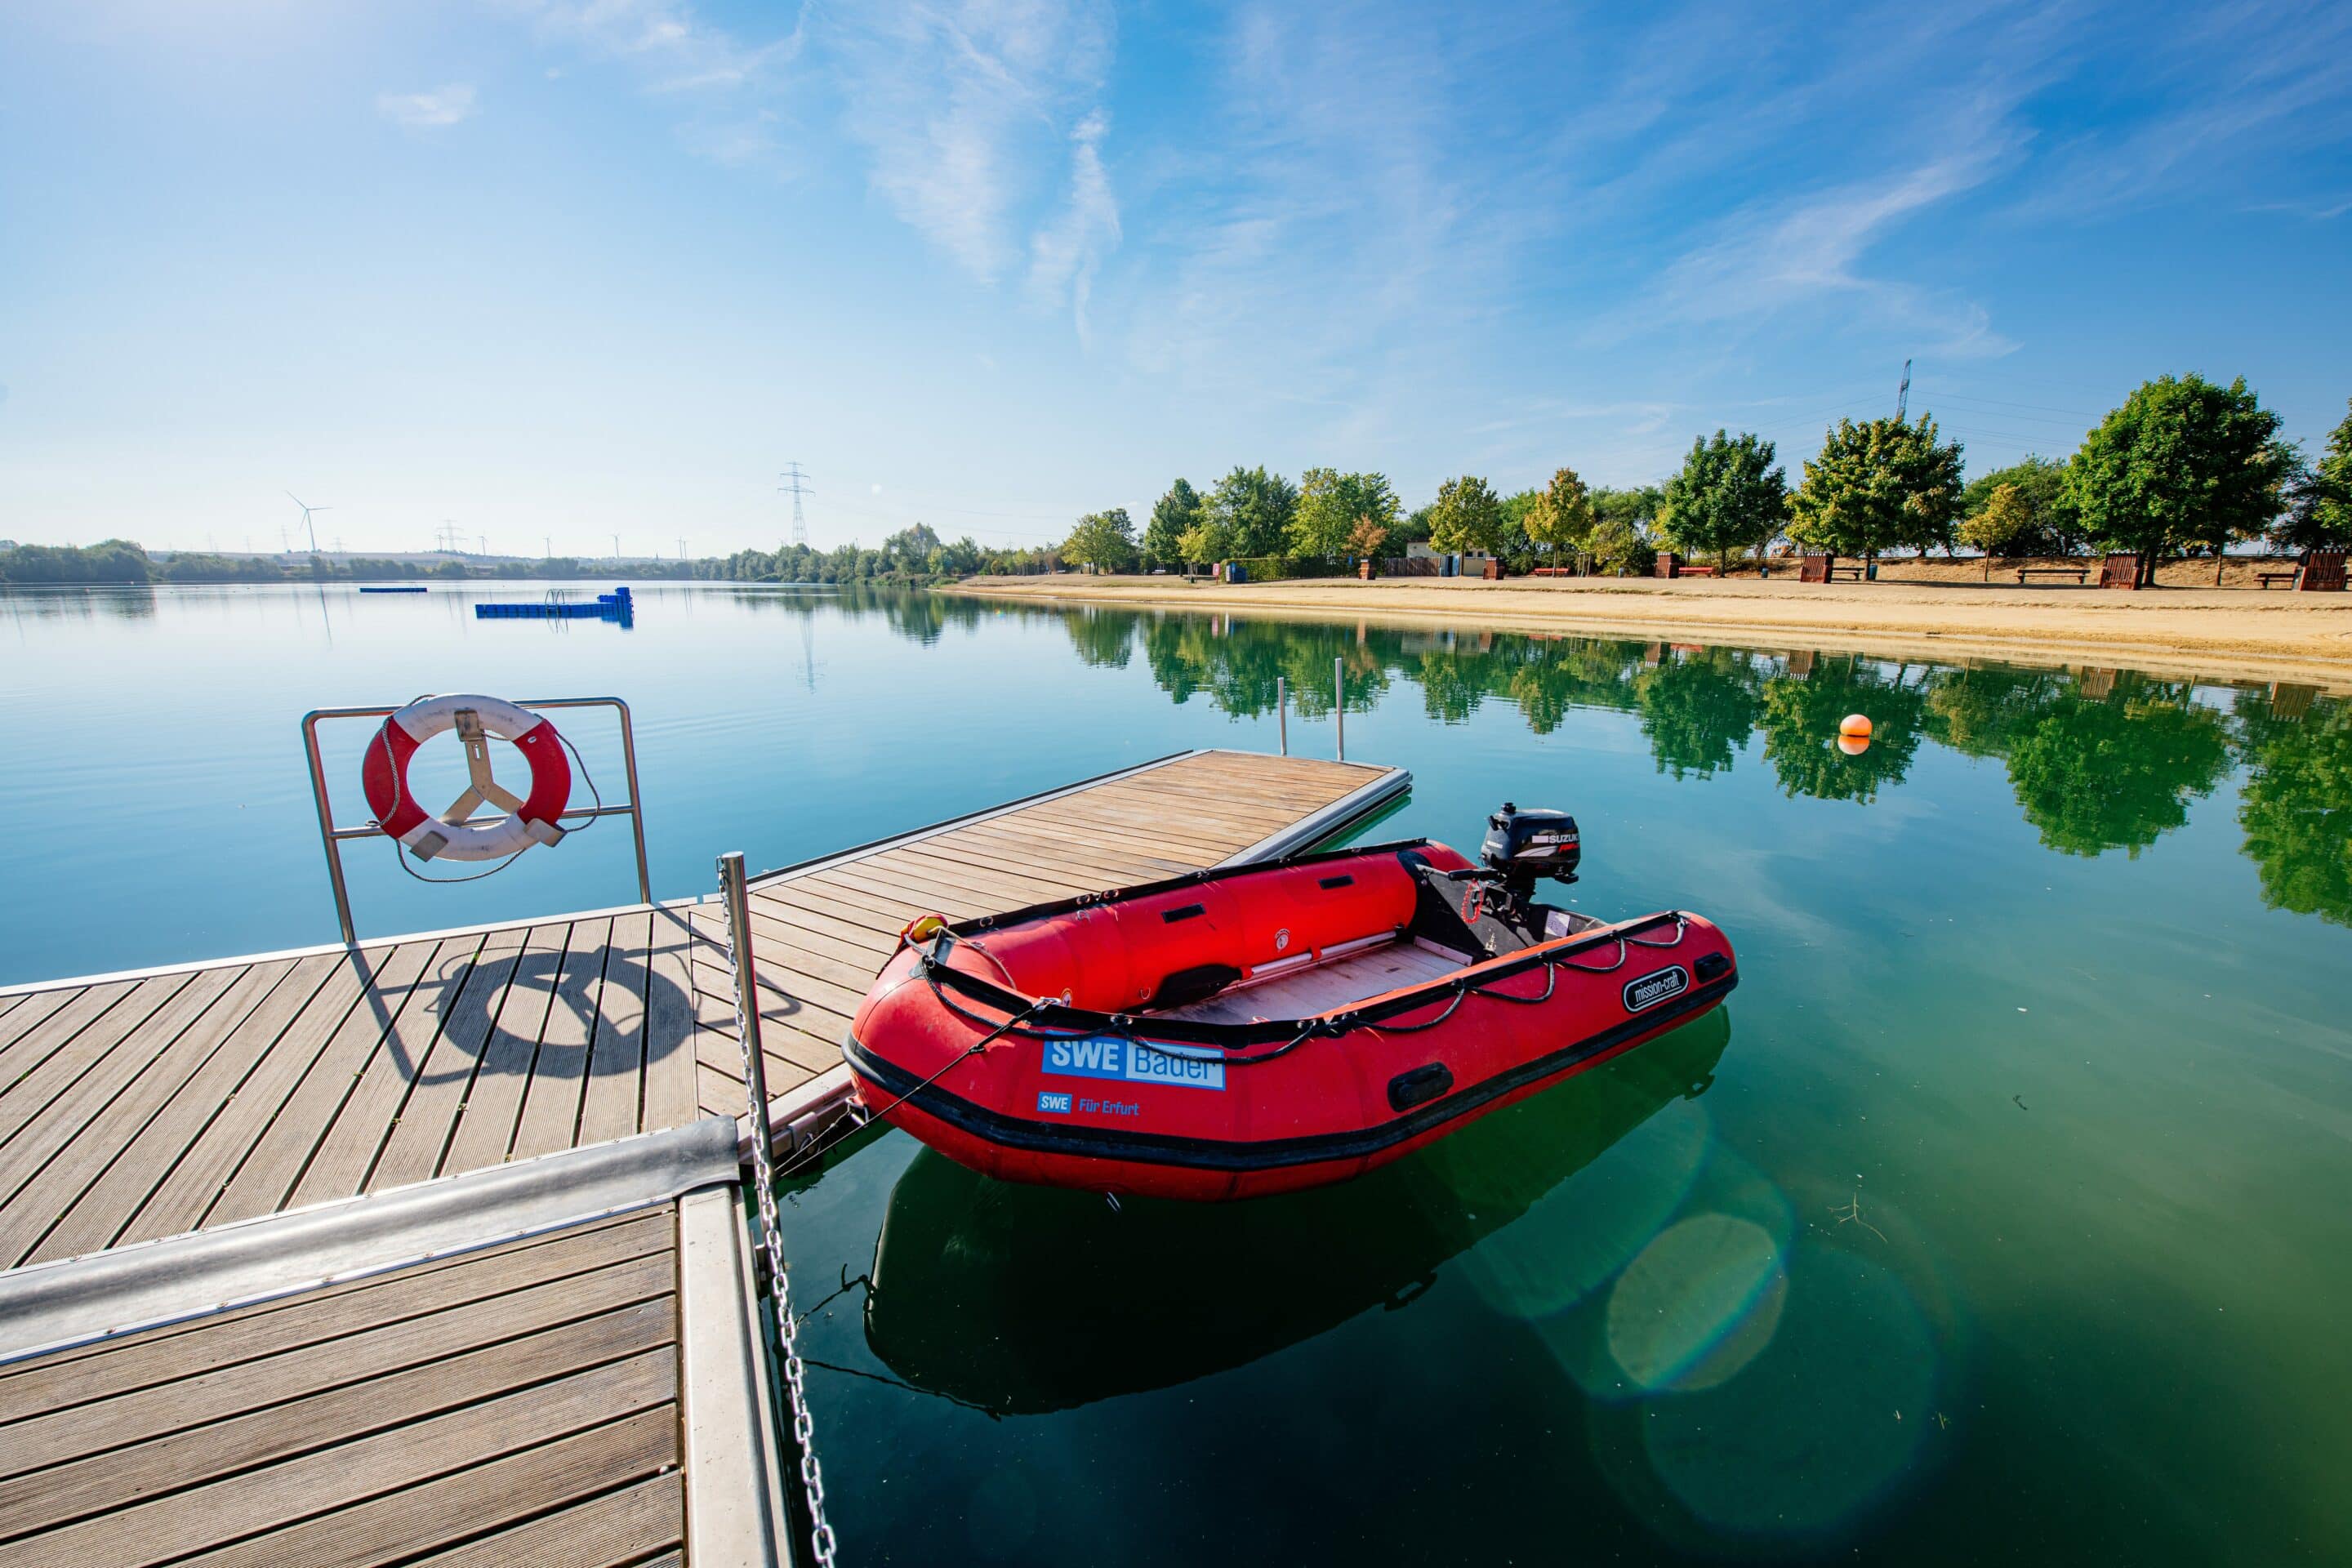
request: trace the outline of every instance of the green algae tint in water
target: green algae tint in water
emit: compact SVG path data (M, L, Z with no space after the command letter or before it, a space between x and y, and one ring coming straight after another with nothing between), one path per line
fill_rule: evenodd
M658 892L702 892L722 847L771 866L1194 744L1273 749L1275 679L1290 677L1294 749L1328 755L1331 659L1349 668L1350 754L1413 770L1413 799L1375 831L1471 843L1499 800L1572 808L1585 831L1580 908L1613 916L1685 906L1720 920L1740 952L1742 984L1724 1011L1349 1187L1228 1208L1181 1208L987 1184L889 1132L791 1195L785 1212L834 1518L856 1563L2005 1561L2258 1563L2352 1561L2352 1288L2345 1207L2352 1165L2352 709L2305 689L1755 650L650 586L632 630L472 622L462 595L404 604L246 590L0 596L0 884L57 895L0 908L0 979L315 942L331 935L292 727L305 707L446 689L619 693L637 706ZM383 932L614 902L629 891L625 839L583 837L474 889L419 889L379 856L354 863L362 928ZM1861 757L1836 748L1836 720L1860 710L1876 728Z

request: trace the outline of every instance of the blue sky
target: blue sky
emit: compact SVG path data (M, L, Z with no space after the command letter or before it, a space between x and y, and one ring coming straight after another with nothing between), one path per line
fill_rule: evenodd
M425 548L445 519L499 551L770 547L789 524L775 470L806 464L816 542L876 538L917 518L995 543L1041 542L1094 507L1144 509L1177 473L1202 483L1236 462L1383 469L1413 504L1461 471L1516 489L1568 463L1598 483L1657 479L1718 424L1772 435L1794 473L1832 417L1890 410L1902 365L1979 471L2035 450L2059 455L2139 379L2169 371L2245 377L2314 447L2352 396L2352 7L2103 5L1251 7L541 3L6 2L0 15L0 537L274 548L299 491L349 548Z

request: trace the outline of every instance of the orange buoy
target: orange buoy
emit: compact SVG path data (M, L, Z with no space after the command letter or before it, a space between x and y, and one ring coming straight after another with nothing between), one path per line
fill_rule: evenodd
M1839 730L1841 735L1848 738L1867 740L1873 732L1872 721L1867 716L1857 713L1846 716L1840 723Z

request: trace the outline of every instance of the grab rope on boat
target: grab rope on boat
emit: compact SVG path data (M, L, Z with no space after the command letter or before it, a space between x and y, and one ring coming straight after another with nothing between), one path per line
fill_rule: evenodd
M911 922L900 934L901 946L915 947L920 970L936 1000L950 1012L989 1033L885 1109L895 1109L957 1065L1008 1035L1041 1039L1057 1037L1057 1032L1030 1026L1033 1020L1056 1008L1084 1021L1092 1032L1109 1035L1158 1056L1172 1060L1213 1061L1223 1067L1243 1068L1277 1060L1315 1038L1339 1038L1359 1029L1413 1035L1441 1026L1472 996L1521 1005L1539 1005L1553 998L1560 968L1588 974L1609 974L1623 967L1633 945L1663 950L1679 946L1688 931L1687 918L1674 910L1672 937L1655 941L1626 928L1603 933L1602 940L1614 940L1618 954L1609 965L1598 967L1571 962L1576 946L1519 956L1517 966L1489 978L1498 982L1540 965L1547 974L1542 994L1524 997L1464 978L1444 984L1452 994L1435 1017L1412 1023L1391 1022L1393 1016L1435 1004L1435 986L1431 995L1383 1004L1377 1017L1358 1007L1297 1022L1297 1033L1273 1048L1248 1054L1207 1040L1189 1047L1145 1038L1136 1032L1138 1020L1129 1014L1091 1015L1053 997L1036 998L1017 1010L992 997L982 999L1009 1016L997 1023L958 1004L941 984L940 974L957 975L944 956L951 942L976 947L1012 983L1000 960L932 915ZM959 980L994 991L999 989L968 974ZM1016 990L998 993L1020 999Z

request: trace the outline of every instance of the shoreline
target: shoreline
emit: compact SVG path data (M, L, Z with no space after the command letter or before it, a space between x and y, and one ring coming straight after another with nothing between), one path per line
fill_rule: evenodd
M1233 585L1161 578L1066 576L971 579L933 591L987 600L1048 605L1107 605L1206 613L1255 612L1295 618L1536 633L1568 633L1774 646L1795 640L1814 647L1877 655L1990 658L2010 662L2126 668L2159 675L2288 680L2352 692L2352 595L2163 588L2129 593L2090 589L1904 583L1802 584L1792 580L1524 579L1315 579Z

